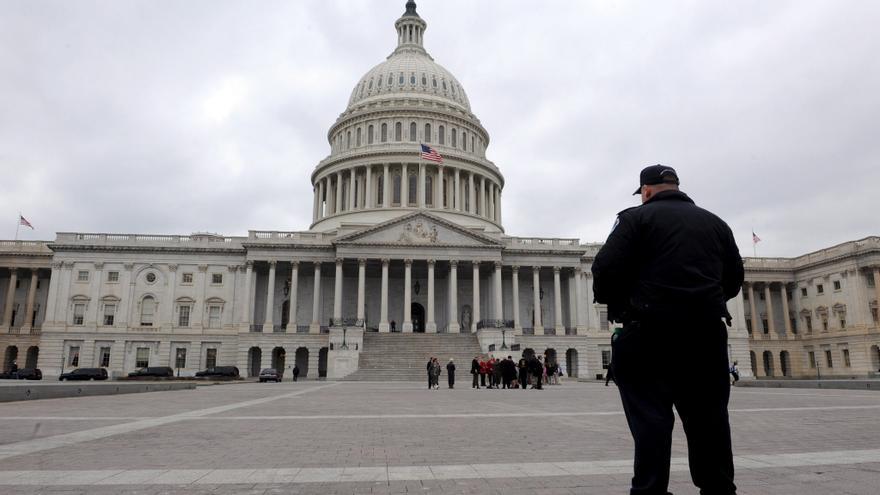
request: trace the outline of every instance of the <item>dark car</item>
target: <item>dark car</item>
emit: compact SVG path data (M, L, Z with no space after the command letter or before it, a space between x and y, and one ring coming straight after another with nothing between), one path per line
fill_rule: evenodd
M169 367L144 367L136 370L128 374L128 377L173 377L174 373L173 369Z
M67 373L62 373L59 377L59 381L70 380L107 380L109 376L105 368L79 368Z
M15 378L25 380L42 380L42 373L40 369L36 368L23 368L14 373Z
M276 383L282 381L282 373L277 370L273 368L268 368L262 370L259 375L259 382L275 381Z
M213 368L209 368L205 370L197 372L195 376L198 377L239 377L239 368L232 366L218 366Z

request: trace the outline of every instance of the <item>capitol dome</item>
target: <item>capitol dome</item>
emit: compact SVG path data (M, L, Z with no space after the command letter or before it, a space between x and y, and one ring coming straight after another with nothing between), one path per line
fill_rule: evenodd
M326 232L374 225L421 209L465 227L492 233L502 233L500 201L505 179L497 167L485 157L490 137L473 112L465 90L456 78L428 54L423 44L427 23L416 11L416 2L409 0L403 15L394 23L398 44L392 53L358 80L343 111L327 133L331 154L317 165L312 175L314 197L312 230ZM420 155L424 147L437 152L427 157Z

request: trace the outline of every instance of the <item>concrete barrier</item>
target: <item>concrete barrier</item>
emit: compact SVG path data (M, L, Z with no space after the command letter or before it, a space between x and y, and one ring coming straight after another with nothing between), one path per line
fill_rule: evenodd
M8 384L0 384L0 402L6 402L43 399L122 394L151 392L196 389L196 384L192 382L74 382L52 383L28 382L16 382Z
M859 379L837 380L833 379L823 380L777 380L752 379L748 380L740 380L735 387L783 388L816 389L836 389L859 390L867 390L880 391L880 380L874 379Z

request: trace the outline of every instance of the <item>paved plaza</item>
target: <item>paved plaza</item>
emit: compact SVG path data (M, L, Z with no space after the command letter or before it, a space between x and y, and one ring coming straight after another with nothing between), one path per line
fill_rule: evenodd
M251 493L387 493L626 494L631 468L632 444L615 388L596 383L567 383L542 390L471 390L464 381L454 390L429 391L420 383L287 382L280 384L245 383L200 387L195 390L98 397L85 397L0 404L0 493L142 493ZM876 494L880 473L880 392L737 388L732 393L731 411L739 494ZM677 494L696 494L688 478L685 441L678 426L673 449L672 491Z

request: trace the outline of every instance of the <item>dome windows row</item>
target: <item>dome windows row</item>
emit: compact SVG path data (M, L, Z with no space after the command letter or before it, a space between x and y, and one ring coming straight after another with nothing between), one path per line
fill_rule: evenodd
M434 74L430 75L424 72L408 71L410 72L398 71L366 78L356 87L351 96L351 103L364 98L385 92L390 92L396 89L421 90L440 94L464 105L468 105L464 97L464 92L455 81L447 81L445 77L439 77Z
M476 133L443 124L435 125L430 122L419 123L411 120L407 126L401 121L391 123L385 122L350 128L338 133L331 143L333 152L337 153L366 145L383 144L391 142L420 142L453 148L483 156L485 152L483 140Z

